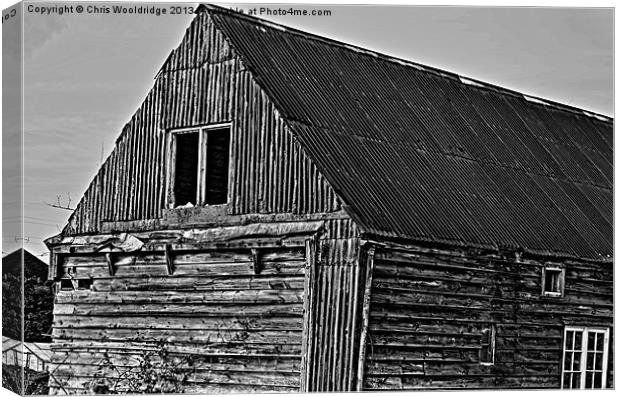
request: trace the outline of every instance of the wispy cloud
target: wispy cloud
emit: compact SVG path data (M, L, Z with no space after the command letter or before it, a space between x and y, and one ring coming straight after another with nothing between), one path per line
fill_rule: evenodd
M46 15L40 15L29 13L25 13L24 20L24 58L30 58L34 52L43 47L56 36L68 27L65 17L54 14Z

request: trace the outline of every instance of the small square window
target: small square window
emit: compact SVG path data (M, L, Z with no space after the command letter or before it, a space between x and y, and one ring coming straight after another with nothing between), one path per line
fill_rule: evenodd
M73 290L73 283L71 279L67 279L65 278L60 280L60 289L63 290Z
M554 265L546 265L543 267L542 278L542 295L545 296L559 297L563 296L564 291L564 287L565 269L561 267Z
M83 290L90 290L92 286L93 282L92 278L77 279L71 278L62 278L60 281L60 290L76 290L74 289Z
M92 286L93 282L93 279L78 279L78 289L86 289L90 290Z

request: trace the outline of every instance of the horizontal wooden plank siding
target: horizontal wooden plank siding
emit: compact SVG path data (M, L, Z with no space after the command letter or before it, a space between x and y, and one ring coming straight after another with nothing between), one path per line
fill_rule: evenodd
M63 232L67 235L102 232L102 222L114 222L161 219L166 205L165 193L167 184L166 163L170 149L166 134L173 129L222 123L232 123L228 190L230 198L226 213L231 214L268 213L291 213L300 214L338 211L341 207L336 194L305 154L274 106L223 36L214 26L207 13L200 13L192 22L178 48L173 51L157 76L154 85L137 111L123 129L113 150L91 182Z
M560 388L564 326L572 325L609 327L613 335L613 295L612 264L565 261L566 275L565 295L561 298L542 297L541 274L544 261L517 258L513 255L502 257L492 253L456 250L444 250L415 247L396 246L390 247L377 247L375 251L363 389L382 389L530 388ZM491 323L496 327L495 365L480 365L481 334ZM609 387L613 386L613 348L610 342L610 364L607 378Z
M305 266L305 247L261 249L261 269L258 273L253 266L251 249L176 252L172 262L174 273L168 276L165 256L160 252L143 252L119 254L115 257L116 274L110 276L106 256L102 254L64 256L59 264L61 274L72 274L76 279L93 278L92 289L61 290L57 292L54 310L52 371L56 380L50 383L53 393L62 393L62 388L73 393L83 392L106 357L120 370L135 367L142 352L155 351L163 345L168 349L172 360L192 356L192 369L183 391L198 393L246 392L255 391L288 392L299 390L302 340Z

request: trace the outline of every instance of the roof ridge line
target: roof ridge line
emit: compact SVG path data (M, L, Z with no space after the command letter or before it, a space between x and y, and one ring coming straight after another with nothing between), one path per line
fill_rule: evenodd
M195 12L197 14L205 11L228 14L255 24L264 26L297 35L302 37L370 56L412 68L438 76L451 79L460 83L491 91L525 100L538 106L545 106L583 116L596 119L604 123L613 124L614 117L540 97L490 83L435 67L422 64L362 47L284 25L217 5L200 3Z

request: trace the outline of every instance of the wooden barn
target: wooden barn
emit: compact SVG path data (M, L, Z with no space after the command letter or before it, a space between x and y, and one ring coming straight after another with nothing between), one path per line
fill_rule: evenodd
M324 38L213 6L200 6L180 45L169 55L142 105L121 132L114 149L92 181L61 234L46 240L51 252L50 276L57 281L52 348L53 393L84 393L106 359L120 371L136 366L141 354L165 346L171 360L195 357L179 391L198 393L399 389L516 388L613 388L613 158L613 119Z

